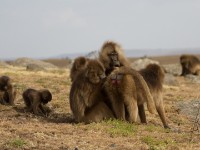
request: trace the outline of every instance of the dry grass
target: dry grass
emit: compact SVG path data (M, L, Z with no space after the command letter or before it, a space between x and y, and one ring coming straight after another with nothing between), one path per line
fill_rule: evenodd
M135 149L150 149L154 150L159 149L168 149L172 150L179 149L185 149L190 150L199 149L200 145L199 141L200 139L199 135L194 135L192 143L190 140L190 132L192 125L192 123L187 116L180 114L176 107L176 102L195 99L199 96L200 86L199 84L189 83L182 77L177 77L180 86L164 86L164 94L165 106L169 123L172 128L171 130L162 129L162 124L158 116L147 113L148 125L143 125L139 123L131 124L115 120L111 120L98 123L94 123L86 125L82 124L73 124L71 113L69 106L69 92L71 84L69 77L69 70L62 69L58 70L49 70L45 72L29 72L24 69L26 68L16 68L14 67L5 69L0 67L0 75L8 75L12 78L17 91L17 95L16 106L13 107L0 105L0 131L1 135L0 142L0 149L18 150L25 149L37 149L44 150L48 149L55 150L61 149L59 150L75 149L76 147L81 150L108 149L122 150ZM52 110L50 116L45 118L36 116L32 114L24 112L24 106L21 95L24 89L29 87L38 89L41 88L47 88L53 93L53 101L48 105Z

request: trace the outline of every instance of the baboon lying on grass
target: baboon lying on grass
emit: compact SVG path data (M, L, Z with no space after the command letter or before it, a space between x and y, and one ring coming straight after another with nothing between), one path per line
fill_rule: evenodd
M200 75L200 61L196 56L192 55L181 55L180 60L181 65L182 67L182 71L181 75L184 76L188 74Z

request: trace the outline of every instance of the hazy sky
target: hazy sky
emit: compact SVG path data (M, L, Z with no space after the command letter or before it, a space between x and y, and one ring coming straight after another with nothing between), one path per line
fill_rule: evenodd
M17 57L45 57L56 56L61 54L79 52L87 52L99 49L105 40L113 40L119 42L124 49L163 48L173 49L174 48L200 48L200 0L0 0L0 58Z

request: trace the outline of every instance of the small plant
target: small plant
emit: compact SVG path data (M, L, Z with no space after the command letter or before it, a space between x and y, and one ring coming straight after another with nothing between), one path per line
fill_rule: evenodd
M16 138L18 139L15 139L10 142L9 141L9 145L14 146L12 147L20 148L27 144L23 139Z
M144 136L141 140L146 143L146 144L150 146L150 150L158 150L163 149L163 150L167 148L165 147L169 144L173 144L175 142L171 139L158 139L148 136L145 137Z
M130 123L118 120L109 120L105 123L108 124L110 126L112 126L107 129L107 130L111 135L112 136L119 136L117 135L125 136L129 136L134 135L137 131L137 127Z

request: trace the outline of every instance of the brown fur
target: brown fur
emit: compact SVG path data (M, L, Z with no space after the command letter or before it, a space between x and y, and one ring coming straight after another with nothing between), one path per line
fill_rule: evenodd
M146 68L139 71L141 75L142 75L146 82L148 86L153 97L156 108L157 111L163 124L165 128L169 128L169 126L166 121L166 117L164 109L163 96L163 87L164 75L165 77L164 71L159 65L155 64L149 64ZM139 113L141 121L141 122L146 123L147 123L146 120L145 112L139 108ZM141 105L140 107L142 107Z
M14 105L14 101L16 97L16 91L13 86L11 80L8 76L1 76L0 79L0 90L1 94L0 103L5 104Z
M110 58L109 55L114 52L115 53L117 53L117 58L119 62L119 66L117 67L125 66L129 66L130 64L126 57L125 56L123 51L121 47L118 43L111 41L106 41L103 45L100 51L99 55L99 59L103 64L106 70L106 75L110 74L114 69L115 65L114 67L113 63Z
M49 90L45 89L39 90L37 90L29 88L30 89L27 89L23 92L22 97L23 95L24 102L27 107L28 111L32 112L37 115L41 114L43 115L47 115L47 113L43 107L43 105L47 104L48 102L52 100L52 95Z
M103 45L99 54L99 60L102 62L106 69L106 75L109 75L107 80L105 84L105 90L107 94L110 99L113 110L117 118L123 119L124 121L126 115L124 111L127 108L131 107L134 110L127 110L129 111L129 115L128 120L131 122L135 122L137 117L137 108L135 105L142 103L147 102L148 109L152 114L155 111L153 99L151 95L148 87L142 76L136 71L130 68L130 64L128 60L125 56L123 51L119 44L116 43L111 41L107 41ZM118 74L123 74L120 83L120 87L117 87L113 86L111 79L114 77L118 77ZM117 58L118 60L113 61L111 58L111 53L117 53ZM119 61L119 67L117 70L115 65L116 61ZM121 98L117 95L121 95L122 99L123 100L118 100ZM123 104L127 102L126 106ZM125 94L125 93L129 93L130 94ZM119 113L118 109L120 109ZM123 87L125 88L120 88Z
M104 85L105 89L106 92L111 102L112 108L117 119L127 120L130 122L136 122L138 113L138 105L145 103L143 102L147 102L147 106L149 111L152 113L156 112L155 111L153 99L151 95L148 87L142 76L136 71L129 67L120 67L116 69L108 76L106 81Z
M182 66L182 71L181 75L183 76L189 74L200 75L200 61L196 56L192 55L181 55L180 60L180 62Z
M113 116L112 112L104 102L104 98L102 92L101 93L101 88L103 80L105 77L105 70L103 66L99 61L95 60L89 60L87 67L82 71L79 73L76 79L72 84L70 91L70 107L73 113L76 122L84 122L86 123L103 121L101 120L106 119L113 118Z
M86 68L88 61L88 59L84 57L80 56L82 57L77 57L74 61L72 67L70 71L70 77L72 82L73 82L79 73Z

